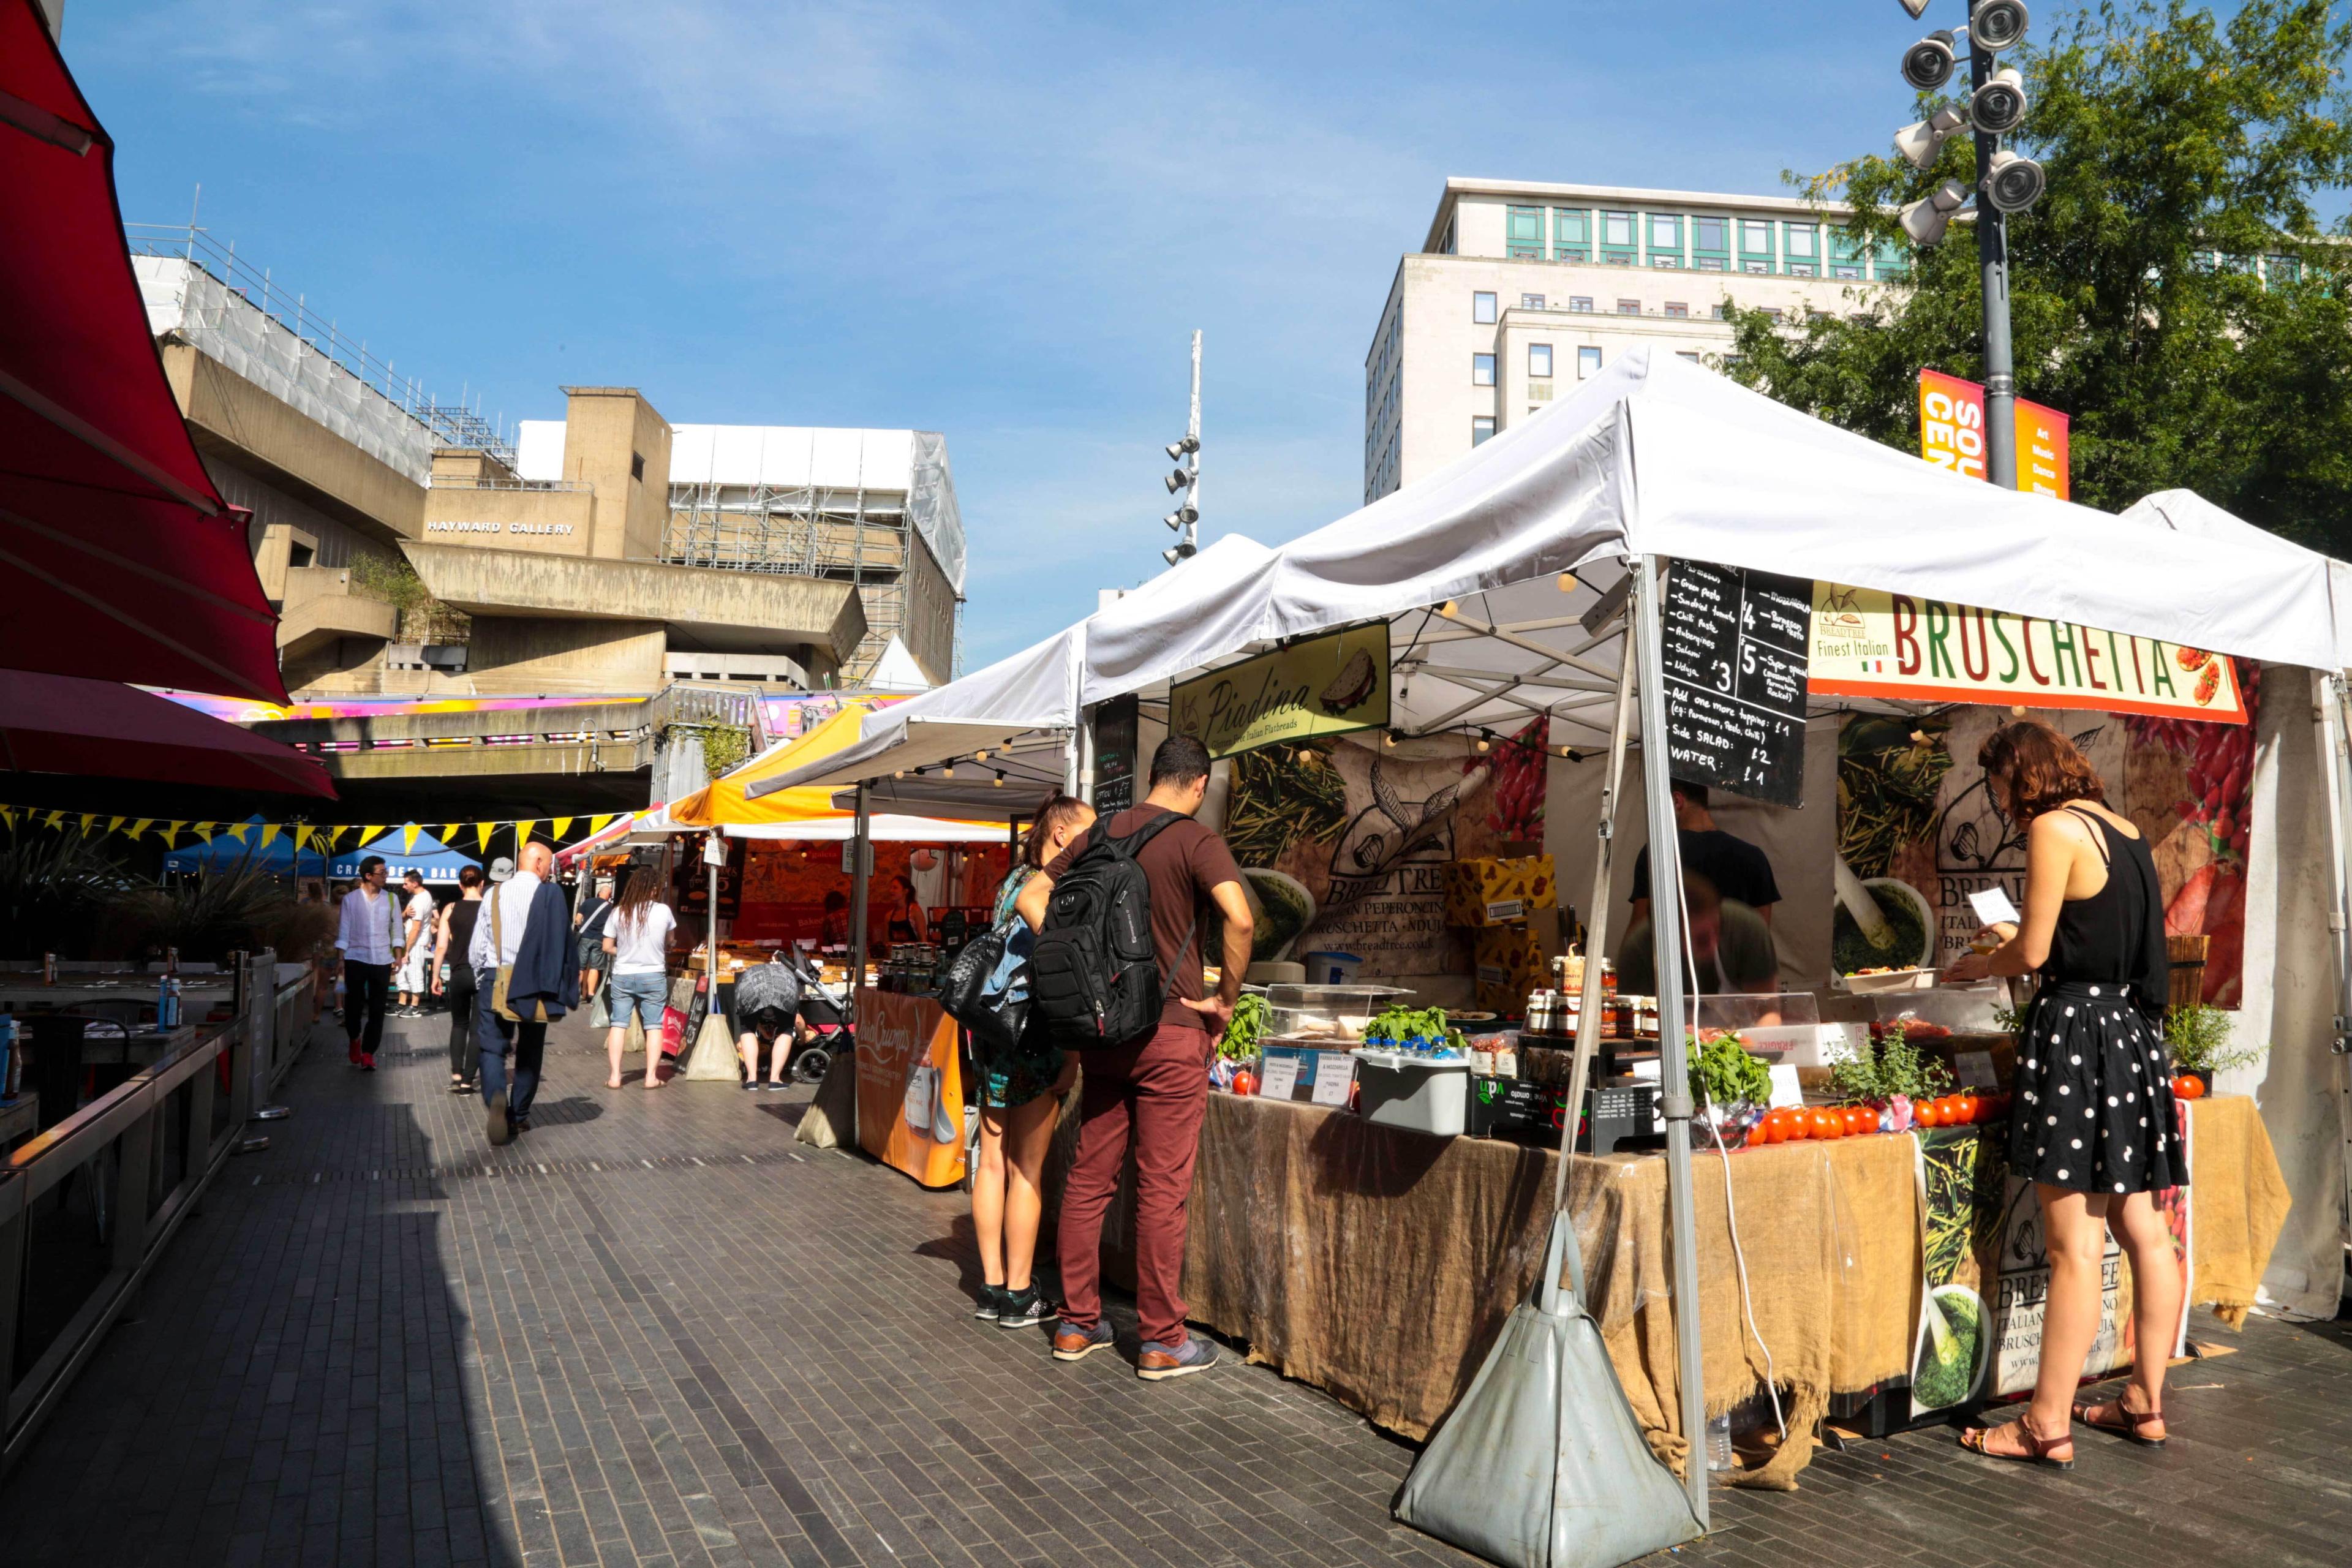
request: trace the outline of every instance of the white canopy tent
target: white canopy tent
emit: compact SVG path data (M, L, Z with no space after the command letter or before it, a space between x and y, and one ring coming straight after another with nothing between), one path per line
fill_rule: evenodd
M2351 650L2352 570L2168 494L2123 517L1969 480L1814 419L1675 358L1635 350L1554 408L1478 447L1435 474L1275 551L1234 551L1210 567L1212 553L1020 656L869 720L861 743L777 784L862 784L900 768L948 761L1019 735L1068 728L1106 698L1150 690L1287 638L1379 618L1391 621L1391 722L1411 736L1516 727L1540 712L1565 727L1554 743L1624 744L1631 726L1622 668L1629 628L1644 670L1659 668L1655 591L1634 563L1680 557L1960 603L2338 674ZM1686 1097L1667 1096L1676 1302L1693 1301ZM1677 910L1668 900L1656 906L1662 1016L1682 1013ZM1696 1322L1677 1306L1686 1433L1699 1428ZM1668 820L1664 770L1644 770L1649 817ZM1673 835L1654 843L1657 884L1679 883ZM1645 728L1664 723L1659 682L1639 681ZM2341 1145L2335 1192L2294 1194L2326 1205L2341 1233ZM1681 1037L1668 1030L1664 1083L1681 1083ZM1704 1471L1694 1466L1692 1504L1704 1519ZM2284 1047L2305 1058L2326 1042L2295 1040ZM2352 793L2336 790L2336 809L2352 813Z

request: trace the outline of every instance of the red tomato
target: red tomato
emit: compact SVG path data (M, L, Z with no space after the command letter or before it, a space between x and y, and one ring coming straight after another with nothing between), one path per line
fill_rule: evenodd
M1258 1089L1258 1079L1255 1074L1244 1069L1235 1074L1232 1081L1232 1092L1240 1095L1255 1095Z
M1849 1136L1861 1136L1876 1131L1876 1112L1870 1108L1857 1105L1847 1108L1844 1113L1844 1133Z
M1959 1122L1964 1125L1976 1123L1981 1118L1982 1103L1978 1097L1971 1093L1965 1093L1958 1098L1958 1109L1959 1112Z
M1932 1100L1922 1100L1914 1103L1912 1110L1915 1125L1923 1129L1932 1129L1941 1124L1936 1103Z
M1768 1111L1758 1126L1750 1140L1751 1143L1775 1143L1784 1141L1786 1136L1786 1120L1784 1111L1774 1110Z
M1801 1110L1785 1110L1775 1113L1782 1117L1781 1131L1777 1141L1783 1142L1805 1141L1811 1134L1810 1115Z
M1824 1108L1815 1111L1813 1118L1813 1134L1816 1138L1833 1141L1843 1138L1844 1134L1844 1121L1841 1112L1835 1109Z

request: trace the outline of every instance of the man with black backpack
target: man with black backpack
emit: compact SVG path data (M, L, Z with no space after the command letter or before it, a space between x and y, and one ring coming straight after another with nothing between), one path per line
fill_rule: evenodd
M1191 819L1204 797L1211 759L1197 738L1172 735L1155 751L1144 802L1099 821L1023 888L1016 909L1040 934L1031 955L1030 1027L1047 1027L1057 1043L1080 1054L1083 1076L1080 1144L1062 1197L1058 1247L1064 1308L1052 1342L1055 1359L1076 1362L1114 1340L1101 1315L1099 1250L1103 1220L1131 1142L1137 1168L1137 1294L1142 1340L1138 1376L1158 1382L1213 1366L1215 1347L1188 1335L1180 1289L1192 1171L1207 1101L1209 1059L1233 1010L1252 952L1253 921L1232 852L1215 833ZM1213 994L1205 987L1201 940L1207 906L1223 918L1220 984Z

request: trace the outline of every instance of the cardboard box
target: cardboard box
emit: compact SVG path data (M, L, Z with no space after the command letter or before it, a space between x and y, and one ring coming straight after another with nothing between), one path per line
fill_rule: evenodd
M1528 994L1546 985L1548 973L1547 957L1539 935L1527 923L1483 926L1476 930L1474 940L1475 991L1478 1006L1512 1018L1522 1015Z
M1556 877L1550 855L1507 858L1475 858L1450 862L1445 868L1445 919L1450 925L1485 927L1524 921L1535 911L1557 906Z

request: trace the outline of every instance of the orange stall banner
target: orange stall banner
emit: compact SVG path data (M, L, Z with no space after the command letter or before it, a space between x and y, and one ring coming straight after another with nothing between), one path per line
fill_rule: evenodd
M933 998L864 987L857 992L856 1031L858 1143L867 1153L931 1188L960 1185L965 1174L963 1110L958 1027Z
M1926 460L1974 479L1986 479L1984 391L1981 384L1924 368L1918 377L1921 457ZM2066 415L2023 399L2014 399L2013 415L2018 490L2071 500L2070 418Z

